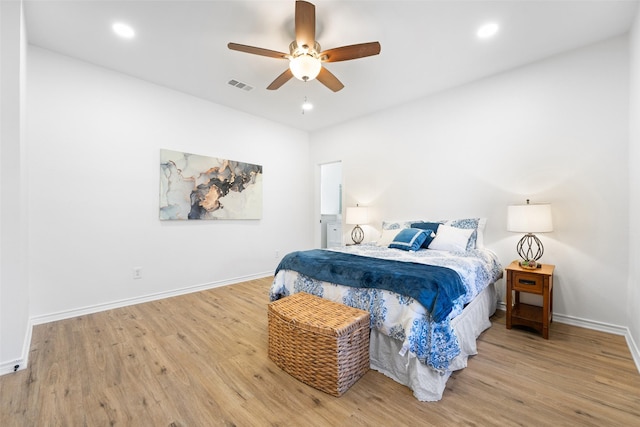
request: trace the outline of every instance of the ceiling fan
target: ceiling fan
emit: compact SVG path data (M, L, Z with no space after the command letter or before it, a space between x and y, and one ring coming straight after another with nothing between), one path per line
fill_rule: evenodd
M303 81L308 81L316 79L334 92L341 90L344 86L339 79L324 67L321 63L344 61L380 54L381 47L379 42L364 43L340 47L322 51L319 44L315 39L315 32L316 22L314 5L305 1L296 1L295 14L295 39L290 45L288 54L267 49L234 43L228 43L228 49L269 57L289 60L289 68L276 78L266 89L271 90L276 90L293 77Z

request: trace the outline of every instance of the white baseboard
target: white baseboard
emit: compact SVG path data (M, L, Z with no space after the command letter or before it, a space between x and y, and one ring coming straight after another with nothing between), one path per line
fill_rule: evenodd
M33 325L29 322L26 329L26 334L23 346L22 356L19 360L8 361L0 363L0 376L20 370L25 369L27 365L28 357L32 335Z
M247 276L239 277L231 279L192 286L184 288L152 294L101 304L39 316L35 316L30 319L33 325L37 325L103 311L158 300L191 293L242 282L263 278L273 275L273 271L266 273L258 274Z
M23 369L26 364L21 360L15 360L17 361L9 362L5 362L0 365L0 376L8 374L14 372L14 371ZM20 367L17 369L14 367L16 366Z
M640 352L637 344L630 333L626 333L625 337L628 345L635 363L638 370L640 373Z
M101 304L95 305L43 315L30 317L21 359L3 362L0 363L0 375L4 375L15 371L17 366L17 370L25 369L28 363L28 358L30 349L33 327L37 325L80 316L142 303L158 300L205 290L247 281L259 279L273 275L273 271L262 273L187 287L169 291L152 294Z
M553 313L553 321L561 323L609 333L624 336L639 374L640 372L640 351L632 336L628 327L610 324L561 314L557 313ZM506 312L506 306L504 302L499 302L497 308Z

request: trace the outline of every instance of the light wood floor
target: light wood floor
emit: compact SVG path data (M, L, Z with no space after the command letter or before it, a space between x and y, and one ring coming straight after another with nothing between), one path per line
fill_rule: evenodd
M623 426L640 425L640 378L623 337L554 323L548 341L526 330L505 330L503 312L496 313L492 327L479 338L479 354L470 359L468 368L453 374L440 403L417 402L409 389L371 370L339 399L302 384L279 369L267 356L267 311L269 279L264 279L46 324L35 327L28 369L0 377L0 426L321 426L486 425Z

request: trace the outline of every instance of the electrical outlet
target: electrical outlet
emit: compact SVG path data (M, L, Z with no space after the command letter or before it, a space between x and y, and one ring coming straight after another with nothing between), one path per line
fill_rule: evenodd
M275 259L279 259L279 252L277 249L275 252Z
M142 267L134 267L133 270L133 279L141 279L142 277Z

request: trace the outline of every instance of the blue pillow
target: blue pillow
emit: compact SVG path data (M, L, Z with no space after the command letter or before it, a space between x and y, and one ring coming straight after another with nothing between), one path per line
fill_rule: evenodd
M435 237L440 223L434 222L422 222L420 223L415 223L411 224L411 228L415 228L425 230L426 234L426 240L422 243L421 247L426 249Z
M409 251L417 251L421 246L427 237L427 232L423 230L415 228L405 228L398 233L392 242L389 246L389 248L394 248Z

